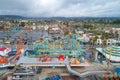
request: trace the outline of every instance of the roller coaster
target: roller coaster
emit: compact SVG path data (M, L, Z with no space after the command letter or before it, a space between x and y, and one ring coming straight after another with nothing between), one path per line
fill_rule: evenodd
M53 55L58 54L68 55L72 55L76 56L85 55L83 53L85 52L85 48L83 48L83 44L79 37L81 37L79 35L75 34L68 34L70 35L66 35L63 39L56 40L50 39L45 38L47 39L40 39L40 40L35 42L30 45L31 50L33 50L32 53L33 54L37 55L38 54L48 54L52 55L53 53Z

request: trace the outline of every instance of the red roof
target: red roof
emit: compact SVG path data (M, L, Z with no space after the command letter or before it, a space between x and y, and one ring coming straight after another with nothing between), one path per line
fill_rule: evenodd
M7 48L3 47L1 49L0 47L0 51L3 51Z

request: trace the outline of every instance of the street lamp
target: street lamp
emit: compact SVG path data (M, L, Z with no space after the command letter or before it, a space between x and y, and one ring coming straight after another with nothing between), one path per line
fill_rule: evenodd
M110 50L108 63L108 70L109 72L110 62L112 52L112 48L108 49Z

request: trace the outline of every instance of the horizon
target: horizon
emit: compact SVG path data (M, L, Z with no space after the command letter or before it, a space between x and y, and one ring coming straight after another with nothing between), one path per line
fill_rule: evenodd
M2 0L0 2L0 15L16 15L28 17L120 17L120 8L118 7L120 7L119 3L120 5L120 0L112 1L114 0L93 0L95 1L91 0L85 0L87 1L81 0L59 0L61 1L55 0L25 0L26 1L22 0L6 0L2 1Z
M0 17L17 17L30 18L120 18L120 16L117 17L116 15L116 17L112 16L108 17L110 16L104 16L106 17L102 16L104 17L99 16L93 17L95 16L76 16L78 17L74 16L76 17L72 16L71 17L65 16L49 16L51 17L47 16L43 16L35 17L37 16L33 17L35 16L30 17L32 16L28 16L16 15L0 15Z

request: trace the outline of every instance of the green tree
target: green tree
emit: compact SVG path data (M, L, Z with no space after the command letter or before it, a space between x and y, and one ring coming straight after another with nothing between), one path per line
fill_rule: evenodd
M43 42L44 39L42 38L40 38L40 42Z
M2 25L0 25L0 30L3 30L4 28L4 26Z
M107 45L106 44L106 40L103 40L103 46Z
M69 31L67 29L64 33L64 37L65 36L69 34Z
M60 40L61 38L62 37L58 36L57 39Z
M25 26L25 22L21 22L20 25L20 26L24 27Z
M98 37L99 36L95 36L93 39L93 43L95 43L97 41Z

